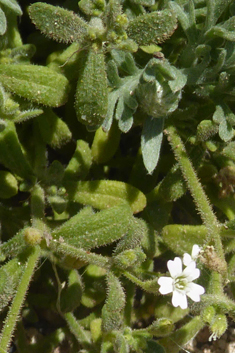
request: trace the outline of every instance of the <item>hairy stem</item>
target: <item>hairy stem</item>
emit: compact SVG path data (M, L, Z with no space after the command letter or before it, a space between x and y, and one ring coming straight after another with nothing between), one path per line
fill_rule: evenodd
M38 261L40 256L40 248L41 247L37 246L32 248L30 254L29 254L27 263L18 287L16 293L4 324L0 339L0 345L1 349L6 351L10 344L19 314L24 301L25 296L31 279Z
M69 312L64 314L64 317L67 323L69 328L76 338L78 342L88 346L91 344L91 340L89 336L82 326L79 324L72 312Z
M36 184L33 189L31 195L31 206L32 222L32 226L40 230L44 230L45 222L44 210L45 208L45 198L44 191L39 184Z
M208 230L209 243L214 245L216 250L217 254L224 263L222 268L226 269L226 263L224 259L224 254L221 240L220 235L220 225L213 211L209 201L198 178L191 162L188 156L184 145L174 126L169 125L164 131L173 150L175 157L179 164L184 178L186 181L197 208L200 214L204 224Z

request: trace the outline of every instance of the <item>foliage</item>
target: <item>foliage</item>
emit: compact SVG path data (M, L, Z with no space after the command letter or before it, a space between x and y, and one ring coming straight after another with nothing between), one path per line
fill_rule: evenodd
M79 0L58 1L58 6L43 2L0 0L0 211L1 233L0 256L0 317L3 324L0 339L0 352L6 352L15 347L17 352L52 352L62 348L68 352L175 353L207 324L211 332L211 339L219 338L227 328L227 317L235 319L234 255L235 243L235 144L234 140L235 112L235 7L232 0ZM202 288L194 303L190 299L185 309L171 306L170 297L160 295L171 292L175 294L182 284L187 289L198 277L196 288ZM201 248L196 271L193 263L175 275L172 266L169 292L169 277L162 276L173 260L183 265L179 257L191 252L196 243ZM195 271L193 279L187 271L191 266ZM164 278L163 287L160 294L159 278Z

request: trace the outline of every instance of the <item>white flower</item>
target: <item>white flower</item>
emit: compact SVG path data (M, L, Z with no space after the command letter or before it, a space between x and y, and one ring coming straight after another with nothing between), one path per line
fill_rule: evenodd
M200 276L200 270L196 268L196 264L193 260L183 271L182 269L182 261L179 257L175 257L173 261L171 260L167 261L167 266L170 273L171 277L161 277L158 279L158 283L160 286L159 290L162 295L166 294L173 293L172 298L172 304L175 308L179 306L183 309L187 309L187 298L186 296L190 297L193 301L198 302L200 301L200 295L204 294L205 290L203 287L197 284L193 283L193 281Z
M194 244L196 245L193 245L192 252L190 256L188 253L186 253L183 255L183 262L185 266L188 266L192 261L196 261L197 258L201 250L201 249L198 245Z

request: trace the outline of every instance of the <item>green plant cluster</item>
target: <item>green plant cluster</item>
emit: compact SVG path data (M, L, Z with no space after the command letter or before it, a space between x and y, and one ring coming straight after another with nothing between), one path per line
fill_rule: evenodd
M13 349L20 353L49 353L60 349L69 352L95 353L176 353L207 324L214 340L226 332L228 318L235 320L235 200L234 196L235 180L235 3L231 0L58 0L58 5L24 0L0 0L0 219L1 233L0 256L0 353L6 353ZM167 260L190 252L194 243L203 248L198 263L201 273L198 282L206 289L199 303L190 302L186 310L171 305L170 297L160 295L158 280L167 270Z

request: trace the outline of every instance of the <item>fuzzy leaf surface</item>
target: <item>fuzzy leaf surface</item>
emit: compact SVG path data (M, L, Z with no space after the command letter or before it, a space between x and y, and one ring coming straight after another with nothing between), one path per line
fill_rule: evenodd
M63 238L64 242L70 245L87 250L111 243L123 237L127 231L132 218L132 213L130 207L126 204L122 204L122 205L103 210L94 214L88 214L84 217L84 212L81 212L71 218L60 227L54 230L52 234L55 239Z
M104 53L99 49L94 49L92 48L88 50L88 52L83 58L83 62L81 62L82 68L78 80L75 98L75 110L79 121L86 125L100 125L105 117L107 112L108 100L108 92L105 60Z
M127 31L128 36L135 41L140 45L146 45L154 43L156 44L164 41L170 37L174 32L177 26L177 20L175 16L169 9L161 11L148 13L143 15L138 16L132 21L129 24Z
M20 16L21 14L22 16L22 11L16 0L0 0L0 3L6 7L11 11L15 13L15 14Z
M85 40L87 36L88 24L80 17L71 11L64 9L60 7L47 4L45 3L39 2L32 4L29 8L29 15L32 21L41 32L51 38L60 42L68 43L75 42L82 44Z
M2 35L6 32L7 28L7 21L4 13L2 9L0 7L0 35Z
M144 209L146 205L146 199L144 194L136 188L129 184L123 182L110 180L95 180L93 181L71 182L65 184L69 199L74 201L94 207L99 209L103 209L115 206L121 203L128 203L134 213L138 213Z
M144 164L149 174L152 174L157 165L159 159L161 146L163 137L163 130L164 118L157 118L147 117L144 123L143 129L141 137L141 147L143 158Z
M63 105L67 100L69 88L69 82L64 76L51 70L46 67L35 65L8 65L0 64L0 81L4 88L22 97L37 103L47 105L53 107L57 107Z

